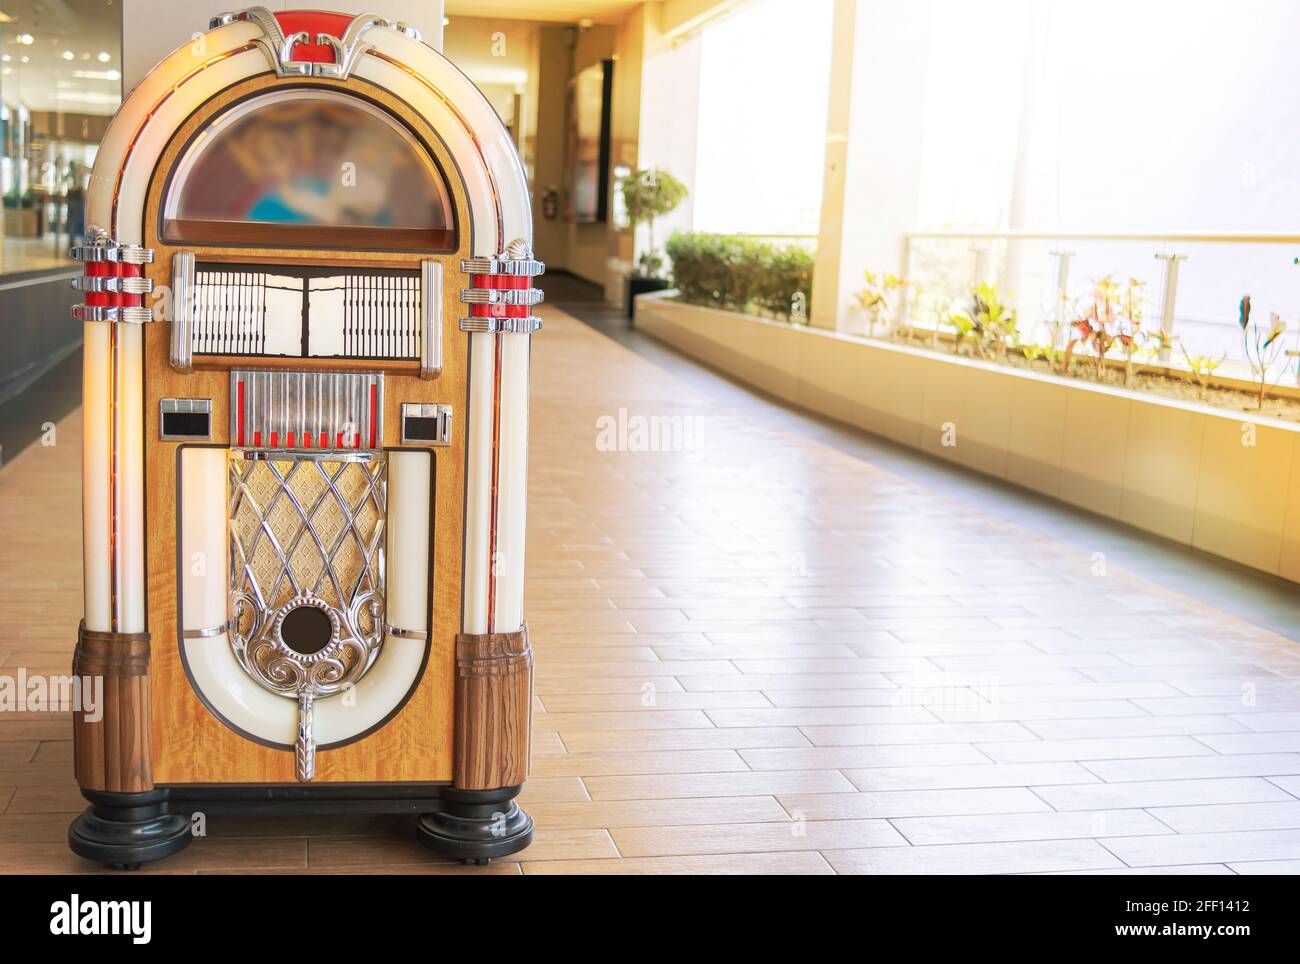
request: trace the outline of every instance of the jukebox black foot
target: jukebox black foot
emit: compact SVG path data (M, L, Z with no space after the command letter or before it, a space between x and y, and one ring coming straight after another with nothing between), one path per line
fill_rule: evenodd
M503 857L516 853L528 846L532 839L533 825L531 818L520 808L514 799L520 790L518 786L492 790L460 790L448 788L440 794L441 810L421 816L416 830L421 843L440 855L476 865L486 864L489 859Z
M165 812L165 793L158 790L136 793L122 793L82 790L83 795L92 805L74 820L69 829L69 847L78 855L119 869L134 870L142 864L167 857L185 848L192 840L190 821L185 814Z

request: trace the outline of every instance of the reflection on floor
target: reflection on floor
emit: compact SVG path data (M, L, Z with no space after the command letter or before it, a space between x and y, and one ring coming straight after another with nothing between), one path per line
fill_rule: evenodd
M0 404L0 466L17 456L23 449L44 437L48 438L49 427L54 425L79 406L82 387L82 350L78 346L68 356L60 360L18 395Z
M652 337L639 333L620 311L603 303L600 288L570 276L557 276L554 296L548 287L548 301L556 303L597 330L702 391L725 400L751 416L829 446L1001 516L1089 554L1100 552L1112 563L1284 635L1300 624L1300 592L1293 583L1130 527L1056 500L803 410L713 370Z
M533 773L523 797L539 828L532 849L485 872L1257 873L1300 870L1300 662L1294 641L1009 519L991 503L974 504L791 428L783 409L679 377L563 314L553 297L535 346L527 605L537 660ZM76 414L61 424L59 446L32 446L0 474L0 526L10 546L0 570L10 591L0 605L0 642L7 671L65 672L80 605L77 492ZM484 873L430 860L403 819L211 818L208 837L155 869L176 872L276 870ZM0 715L0 871L90 870L64 844L66 823L82 805L72 781L68 721L33 713Z

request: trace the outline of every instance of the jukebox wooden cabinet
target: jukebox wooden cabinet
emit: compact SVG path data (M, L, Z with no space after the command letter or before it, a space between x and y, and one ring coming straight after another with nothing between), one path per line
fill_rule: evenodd
M252 9L219 17L152 71L123 102L99 151L88 200L89 237L73 253L84 265L84 303L73 310L85 329L84 549L85 613L73 662L76 674L103 679L102 712L74 714L76 776L90 806L69 828L71 849L94 860L128 867L175 853L190 842L193 813L300 812L310 816L357 810L419 814L419 837L442 855L478 862L526 847L533 827L514 800L528 770L532 657L522 616L529 347L539 293L526 179L512 141L481 92L407 26L378 17Z

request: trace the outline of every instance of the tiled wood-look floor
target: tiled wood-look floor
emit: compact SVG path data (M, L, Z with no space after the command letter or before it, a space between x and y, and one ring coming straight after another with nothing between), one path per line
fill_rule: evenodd
M1105 566L1104 556L1078 553L845 456L736 414L553 309L534 349L528 611L537 659L533 775L523 796L537 823L537 839L521 860L471 870L432 861L401 820L212 819L209 837L155 869L170 872L317 871L595 873L662 872L925 873L938 872L1261 873L1300 870L1300 664L1295 643ZM80 610L77 416L61 424L57 447L31 448L0 474L2 666L65 671ZM65 824L82 805L72 781L67 720L0 713L0 872L93 870L65 850ZM597 420L621 411L634 443L638 417L684 416L688 452L604 452Z

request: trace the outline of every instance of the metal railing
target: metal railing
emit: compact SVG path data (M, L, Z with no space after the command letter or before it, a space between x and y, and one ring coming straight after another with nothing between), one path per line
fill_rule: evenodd
M1209 243L1214 244L1292 245L1300 247L1300 234L1287 232L1251 231L1190 231L1184 230L1142 231L1054 230L1010 229L998 230L964 229L932 229L907 232L904 236L900 275L909 278L912 272L915 241L924 240L1086 242L1156 242L1164 245ZM1166 250L1154 252L1154 258L1165 261L1159 308L1160 331L1169 339L1174 335L1179 268L1187 255ZM1057 259L1056 277L1058 324L1066 322L1064 315L1069 299L1070 260L1076 252L1065 250L1051 250L1048 254ZM973 280L979 282L988 277L988 248L974 251ZM907 324L911 319L910 291L904 289L898 308L900 323ZM1168 347L1159 352L1162 363L1170 360ZM1300 264L1300 258L1289 257L1287 263Z

